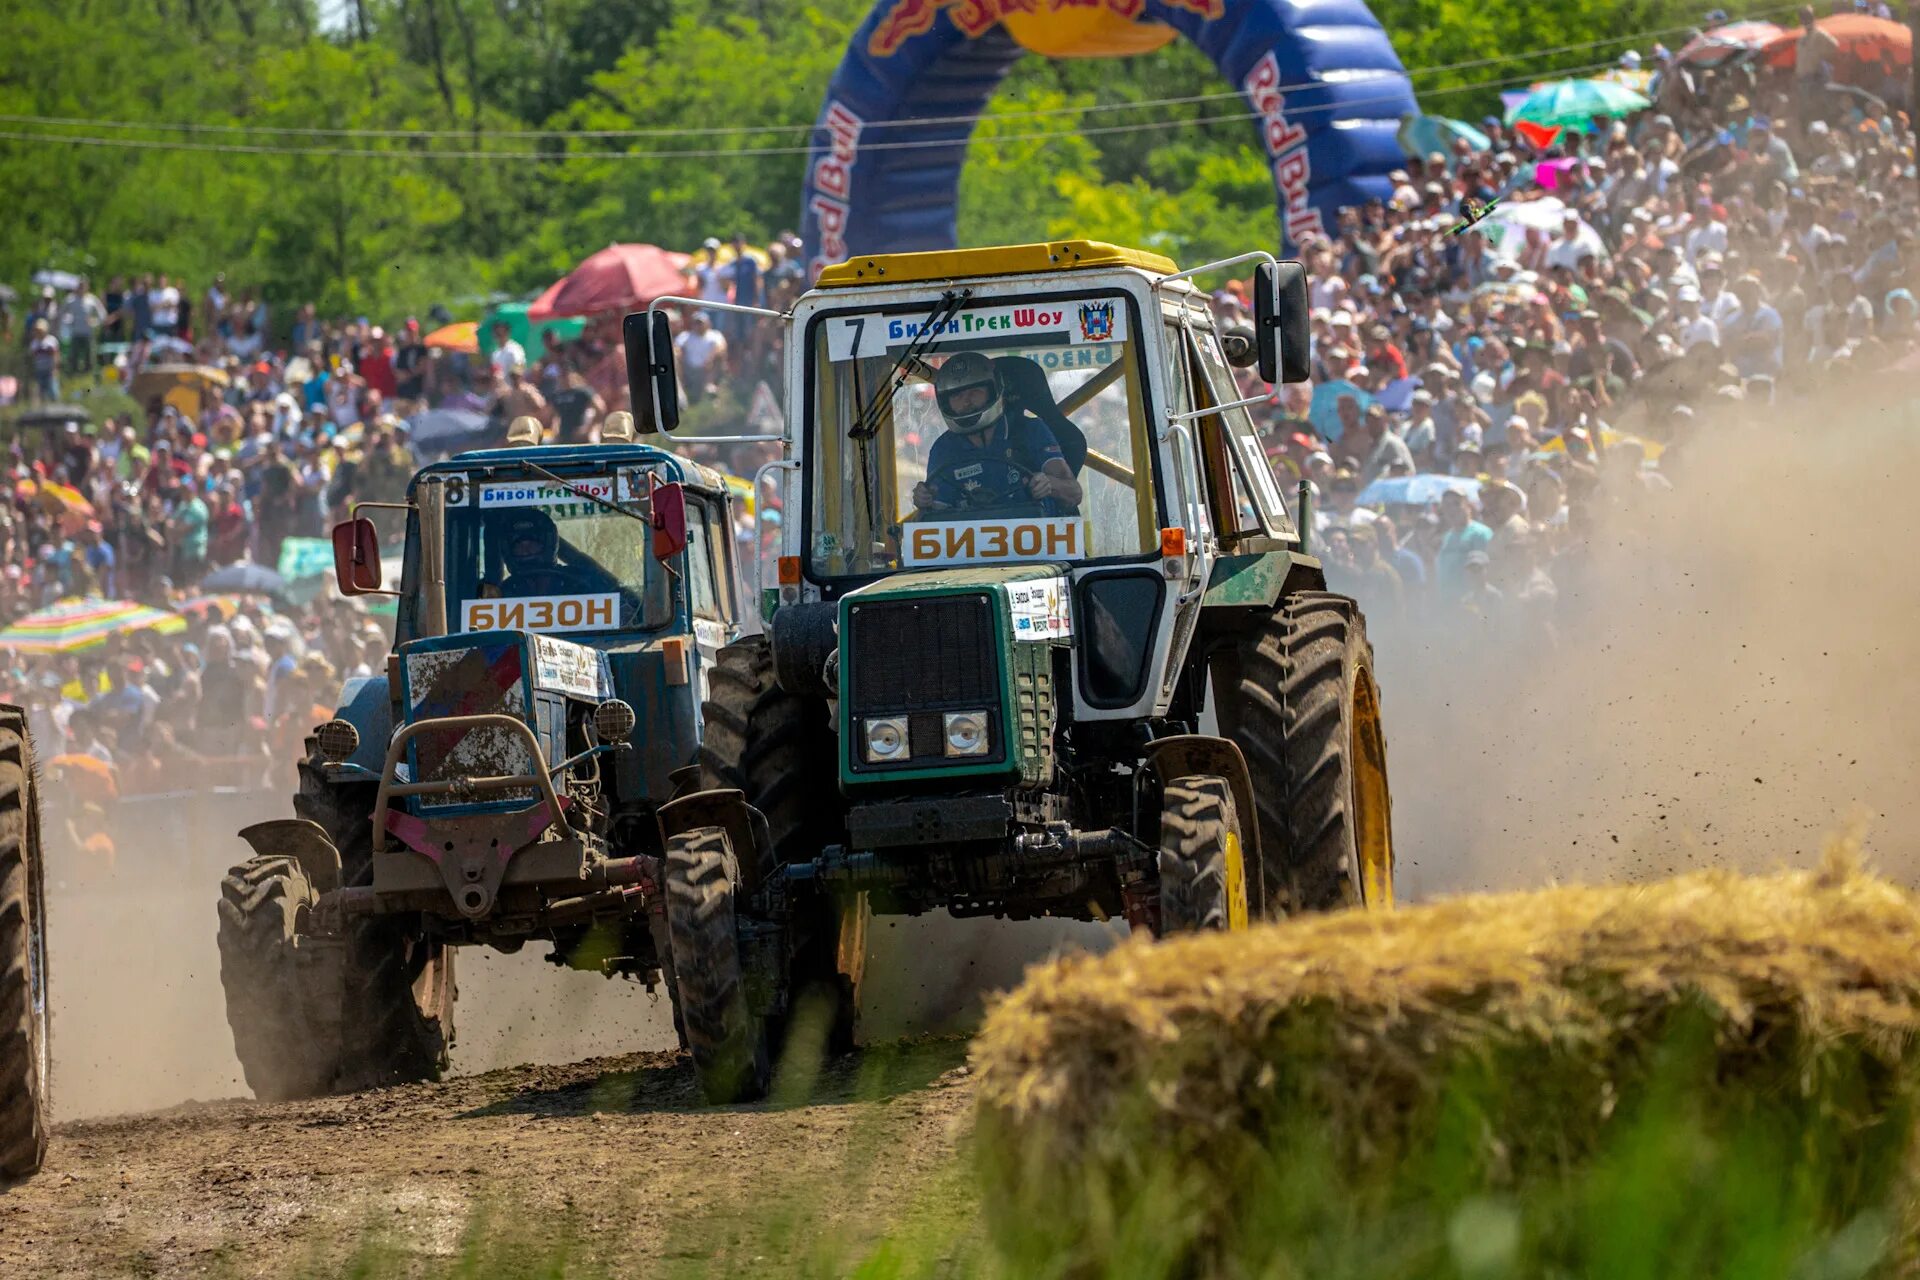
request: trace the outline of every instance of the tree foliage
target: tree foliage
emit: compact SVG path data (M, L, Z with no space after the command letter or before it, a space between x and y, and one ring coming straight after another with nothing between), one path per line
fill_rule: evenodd
M313 300L332 313L379 312L436 301L474 304L492 292L531 293L608 241L649 241L680 249L739 230L756 239L796 224L805 157L784 150L804 144L828 80L871 0L166 0L13 0L0 93L0 162L11 206L0 244L0 279L17 284L42 266L110 274L162 270L200 282L217 269L285 304ZM966 244L1081 234L1141 243L1186 259L1229 253L1273 238L1273 191L1249 121L1235 98L1114 111L1113 105L1221 92L1227 87L1199 52L1181 43L1130 61L1025 59L1011 72L976 132L960 187L960 231ZM1430 110L1473 116L1497 108L1497 81L1610 59L1624 33L1672 25L1674 0L1577 0L1554 7L1551 29L1521 0L1375 0L1405 59ZM432 137L338 136L340 130L437 131ZM1569 47L1549 58L1510 59L1546 45ZM592 133L655 129L653 136L595 137ZM18 118L77 120L60 127Z

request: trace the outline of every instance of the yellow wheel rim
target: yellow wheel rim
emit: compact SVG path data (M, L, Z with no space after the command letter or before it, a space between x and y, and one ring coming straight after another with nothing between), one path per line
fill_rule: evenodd
M1363 905L1371 909L1392 908L1394 863L1390 815L1390 800L1377 689L1369 673L1363 671L1355 684L1351 717L1352 739L1350 751L1354 837L1359 863L1358 887Z
M1225 844L1225 888L1228 931L1247 931L1250 917L1244 858L1238 833L1228 831Z

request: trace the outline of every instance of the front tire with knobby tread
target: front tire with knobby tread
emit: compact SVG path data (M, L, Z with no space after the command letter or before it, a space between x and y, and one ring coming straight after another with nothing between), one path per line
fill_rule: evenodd
M1225 780L1212 776L1189 776L1171 780L1163 787L1159 867L1160 935L1226 930L1247 925L1248 912L1245 868L1232 865L1240 855L1231 790Z
M330 1087L339 1091L439 1079L448 1067L453 1039L454 983L453 950L427 934L419 915L395 914L352 919L345 928L346 989L351 1002L342 1020L341 1076ZM294 798L295 815L320 824L341 854L343 885L364 886L372 883L372 814L377 788L363 783L334 784L325 777L312 752L299 766L300 787Z
M1260 627L1240 641L1224 665L1230 678L1217 697L1222 730L1240 746L1254 777L1262 860L1271 915L1286 911L1323 911L1347 905L1391 906L1393 866L1390 803L1372 653L1361 612L1351 598L1327 592L1299 592L1284 597Z
M45 902L45 876L32 745L23 712L18 707L0 706L0 1179L24 1178L40 1170L45 1159L49 1131L51 1058Z
M341 986L337 950L317 941L302 953L299 937L318 897L297 861L288 857L257 857L234 867L222 881L218 938L221 977L235 1050L248 1086L264 1102L313 1097L331 1090L339 1065Z
M703 1096L712 1104L731 1104L763 1097L771 1076L766 1025L750 1006L735 909L739 873L737 860L724 828L702 827L679 833L667 842L664 871L666 912L683 1028Z
M767 818L774 862L815 857L823 847L842 840L843 823L836 765L838 747L823 701L790 692L778 684L769 638L756 634L721 649L712 671L709 697L703 707L703 735L696 759L700 790L736 789ZM813 993L826 993L832 1010L827 1046L830 1053L846 1052L854 1046L859 1002L858 978L840 963L839 944L843 923L851 924L857 934L864 903L856 898L840 904L822 894L795 912L796 946L793 965L793 1008ZM751 893L774 868L761 865L757 850L737 850L741 889ZM781 1027L771 1030L777 1041Z

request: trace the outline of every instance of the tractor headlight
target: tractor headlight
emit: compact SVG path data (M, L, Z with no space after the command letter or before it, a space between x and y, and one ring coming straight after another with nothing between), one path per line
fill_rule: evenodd
M862 726L866 744L865 751L867 762L889 762L908 758L910 753L907 720L902 717L864 719Z
M945 754L950 757L983 756L988 750L987 715L985 711L973 712L947 713L944 717Z

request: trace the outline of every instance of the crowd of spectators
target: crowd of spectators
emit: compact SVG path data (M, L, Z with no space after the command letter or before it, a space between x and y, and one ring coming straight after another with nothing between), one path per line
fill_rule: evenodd
M1920 364L1914 282L1917 179L1908 117L1861 81L1905 101L1905 86L1858 66L1815 26L1815 57L1778 70L1741 58L1712 69L1679 64L1666 48L1653 49L1654 105L1630 116L1547 133L1482 122L1493 145L1410 157L1389 199L1345 211L1334 234L1305 244L1314 342L1314 382L1277 395L1267 438L1277 471L1313 494L1313 540L1335 586L1354 592L1382 629L1415 611L1533 629L1552 644L1557 595L1596 530L1642 501L1684 500L1684 459L1708 424L1845 402L1847 387L1912 376ZM1239 287L1215 296L1226 321L1245 320Z

